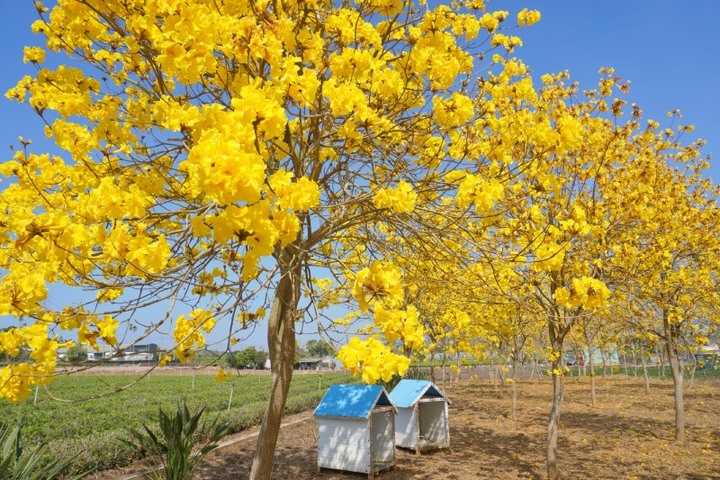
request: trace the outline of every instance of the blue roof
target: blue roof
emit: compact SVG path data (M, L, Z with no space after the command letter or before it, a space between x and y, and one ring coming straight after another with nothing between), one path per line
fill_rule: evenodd
M389 395L391 400L396 407L401 408L409 408L415 405L422 397L437 397L442 398L449 403L451 403L442 391L432 382L425 380L403 379L396 386Z
M374 385L332 385L327 392L314 412L314 416L327 416L353 418L368 418L373 408L377 405L385 405L394 407L385 390L382 386Z

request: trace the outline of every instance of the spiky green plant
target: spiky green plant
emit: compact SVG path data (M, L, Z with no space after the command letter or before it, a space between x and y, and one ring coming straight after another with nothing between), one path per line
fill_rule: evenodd
M0 453L0 479L7 480L53 480L59 478L70 465L74 457L47 461L46 456L46 445L39 445L29 450L24 450L22 446L21 437L23 418L21 416L15 425L0 423L0 445L2 449ZM84 473L71 478L78 479L82 478Z
M218 416L212 421L200 427L200 419L206 407L201 408L192 416L185 402L180 402L174 415L165 413L160 407L158 418L158 434L146 425L140 430L129 430L135 441L123 441L128 445L162 464L160 468L153 470L150 474L151 478L162 480L191 480L195 470L204 457L217 446L217 442L228 433L229 429L225 422L218 422ZM205 441L193 452L193 445Z

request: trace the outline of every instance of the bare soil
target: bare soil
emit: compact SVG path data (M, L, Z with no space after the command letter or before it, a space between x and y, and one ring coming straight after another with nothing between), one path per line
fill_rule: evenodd
M562 413L559 443L559 462L564 479L676 479L681 480L720 479L720 380L696 380L686 391L687 428L685 442L677 443L674 439L674 414L671 381L653 381L649 394L645 393L642 378L622 376L597 378L597 405L590 406L589 377L566 378L566 390ZM544 456L551 387L547 379L526 380L518 384L517 421L510 419L510 388L485 379L469 378L440 385L454 403L450 406L451 448L417 455L410 451L396 449L396 467L376 475L379 480L438 479L464 480L487 479L541 479L546 477ZM368 478L362 474L317 469L316 426L310 412L285 419L289 424L281 429L273 472L273 479L312 480L332 480ZM203 480L245 479L248 475L256 440L245 432L235 436L238 441L207 456L196 477ZM106 472L96 478L118 479L127 478L128 469L121 472Z

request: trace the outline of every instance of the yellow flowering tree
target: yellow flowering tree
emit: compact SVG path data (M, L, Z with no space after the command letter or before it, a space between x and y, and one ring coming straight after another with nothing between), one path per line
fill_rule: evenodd
M616 282L626 291L623 305L627 316L624 320L634 335L646 344L661 340L669 362L674 384L675 437L679 442L684 438L685 426L682 355L694 353L694 349L708 342L708 328L717 325L716 305L718 301L717 276L720 266L718 262L720 214L717 205L718 187L702 175L709 164L700 155L701 142L683 146L681 139L693 128L686 126L661 129L656 122L650 122L644 132L637 136L635 162L621 170L605 187L611 208L624 208L625 214L609 267Z
M468 333L490 340L510 333L508 316L530 325L544 324L546 334L532 343L547 346L554 395L548 424L547 465L549 478L558 478L557 443L563 394L563 351L567 337L578 324L596 322L613 297L606 283L614 252L627 229L625 206L607 203L612 192L605 188L622 169L631 169L639 151L643 151L638 109L634 109L629 119L624 120L623 101L611 96L626 92L626 85L609 70L604 71L597 89L580 94L577 85L567 84L568 74L543 76L543 86L538 92L522 63L513 59L503 61L503 70L479 84L477 111L482 111L475 124L483 128L468 131L464 137L450 139L452 147L489 162L484 170L455 168L443 175L447 193L423 219L424 240L436 239L429 249L407 240L413 233L406 226L426 204L427 198L419 194L414 212L405 222L386 223L377 230L364 229L360 239L372 238L393 252L394 262L402 266L404 277L416 280L408 283L408 292L426 297L427 302L418 301L419 311L429 316L422 321L430 337L453 341L448 348L470 350L483 342L463 336ZM358 252L348 243L349 256L374 255L373 251ZM461 209L463 216L449 213Z
M621 100L612 99L613 94L622 94L627 87L609 70L603 72L597 89L580 93L577 84L567 84L568 74L545 75L537 100L539 116L523 133L526 137L520 145L524 149L539 153L539 159L523 172L525 183L518 183L503 201L506 206L505 222L497 232L496 245L515 259L516 287L510 290L497 288L524 305L519 314L529 316L528 321L542 322L546 333L534 343L546 346L553 388L552 404L549 418L546 457L548 479L560 478L557 454L559 423L564 391L564 348L570 333L581 320L593 321L597 313L607 307L612 295L606 283L605 263L610 255L616 218L623 211L609 210L601 186L614 175L619 166L631 164L633 152L627 145L632 142L638 126L634 117L622 123Z
M548 352L553 383L553 399L548 428L547 459L548 478L555 479L560 476L557 460L557 438L563 394L563 347L571 332L600 331L596 323L629 304L637 305L626 312L646 311L641 318L652 317L656 336L664 339L676 383L676 415L681 415L681 372L678 365L679 344L697 332L698 319L714 317L708 308L716 299L717 231L716 186L701 177L706 163L698 158L700 143L682 145L680 137L689 127L660 130L656 121L642 122L642 112L635 104L626 110L622 95L628 88L611 70L605 69L597 89L583 92L583 99L576 98L576 87L562 84L563 76L546 76L542 98L558 98L554 111L554 123L561 133L555 148L524 172L528 182L515 191L515 206L507 209L508 222L501 234L526 262L515 270L533 290L532 300L538 314L546 316ZM626 317L617 328L642 333L642 323Z
M269 478L283 408L292 375L296 322L302 318L300 303L303 292L313 298L312 265L343 265L340 278L362 308L368 307L386 338L416 347L423 341L416 313L399 295L398 278L390 264L373 264L373 256L356 250L368 237L362 230L395 225L398 232L418 232L426 218L417 214L458 199L454 212L469 208L488 211L504 194L504 183L517 174L521 163L499 145L518 131L517 114L524 95L532 95L526 73L519 65L490 54L483 68L494 71L487 79L476 79L478 57L493 48L508 53L522 41L499 31L508 13L486 11L483 2L472 0L434 7L396 0L333 2L325 0L251 1L195 0L59 0L48 7L36 1L40 18L31 28L44 39L44 47L27 47L24 59L38 66L36 75L22 78L6 97L28 104L46 122L45 133L64 153L38 155L25 139L14 157L0 166L2 181L0 313L21 319L22 325L0 336L0 349L11 356L23 349L30 350L30 361L14 363L0 371L0 397L18 402L27 396L31 385L47 381L54 368L60 330L77 333L76 343L99 348L98 341L117 348L123 327L140 326L147 335L173 324L176 357L186 361L205 344L205 334L225 324L227 338L262 318L266 302L272 386L250 477ZM368 382L403 370L405 363L399 356L380 371L370 359L379 349L376 344L359 342L354 352L368 351L354 362ZM43 302L53 284L65 284L93 296L52 309ZM524 10L517 23L528 26L538 20L538 13ZM514 90L517 106L505 99ZM487 129L500 132L488 141ZM43 66L47 56L53 58L52 67ZM152 319L141 319L154 306Z

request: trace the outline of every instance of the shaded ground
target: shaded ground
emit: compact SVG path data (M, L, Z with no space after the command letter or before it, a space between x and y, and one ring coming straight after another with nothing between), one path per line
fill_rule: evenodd
M560 468L565 478L572 479L720 479L720 384L718 380L697 382L686 391L687 439L682 445L674 442L672 384L667 381L654 381L649 395L645 394L641 378L617 376L598 380L597 405L590 407L588 377L567 379L559 443ZM397 449L395 469L377 475L380 480L435 479L540 479L545 477L544 446L551 385L547 380L529 380L519 384L518 419L514 423L509 417L510 400L508 387L502 390L489 380L464 379L446 385L444 389L454 403L450 408L451 449L417 456L407 451ZM281 430L272 478L300 480L360 479L367 476L327 470L317 471L315 422L307 413L287 420L297 421ZM256 438L249 438L210 455L201 467L196 478L206 480L247 479ZM119 472L106 472L96 478L119 479L125 477Z

